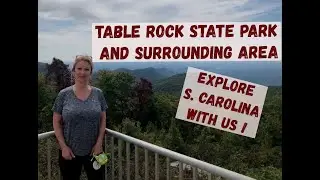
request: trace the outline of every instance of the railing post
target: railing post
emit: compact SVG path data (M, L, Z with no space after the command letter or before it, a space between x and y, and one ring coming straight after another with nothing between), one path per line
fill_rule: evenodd
M197 180L198 176L198 168L194 167L192 167L193 173L193 180Z
M40 175L39 162L38 163L38 178L39 180L41 176Z
M170 158L168 157L166 157L166 170L167 180L170 180L171 175L170 168Z
M183 164L180 160L179 163L179 180L183 180Z
M108 144L107 140L107 136L105 133L104 140L105 147L104 148L106 153L107 151L107 142ZM106 171L108 171L107 168L108 167L106 163L105 168L105 179L107 179L108 172Z
M123 170L122 163L122 140L120 139L118 139L118 159L119 163L118 161L119 171L119 175L118 179L121 180L122 180L123 176L122 178L123 174L123 172L122 168Z
M130 174L131 176L130 171L130 143L128 142L126 142L126 161L127 169L126 167L127 173L126 171L127 176L127 180L130 180Z
M149 180L149 176L148 165L148 150L146 149L144 149L145 155L145 180Z
M159 157L158 153L155 153L155 180L159 180Z
M115 167L114 158L115 160L114 151L114 136L111 136L111 160L112 164L111 171L111 180L114 180Z
M63 179L60 169L58 171L58 178L59 180L63 180Z
M51 180L51 142L49 137L47 140L47 168L48 176L48 180Z
M138 180L139 178L139 168L138 170L139 162L138 147L139 146L135 145L135 180Z

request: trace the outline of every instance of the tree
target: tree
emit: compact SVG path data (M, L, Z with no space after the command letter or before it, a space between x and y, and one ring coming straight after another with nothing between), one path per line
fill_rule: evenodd
M47 84L53 85L57 92L69 86L71 86L71 73L68 67L68 65L64 64L62 60L55 58L53 58L52 63L48 65L47 70L48 68L48 72L46 75L46 80Z
M138 101L138 106L136 106L137 110L135 111L136 113L134 118L141 122L141 125L144 130L145 128L150 121L153 123L156 117L156 113L153 98L153 94L152 83L146 79L140 77L140 81L135 85L134 89L134 93L137 97Z
M55 90L51 87L46 84L45 77L43 74L39 73L38 74L38 129L42 131L51 131L52 129L52 113L51 109L54 99L56 96Z
M108 104L108 113L110 124L112 127L121 123L124 118L134 119L133 116L136 106L138 105L138 101L134 92L135 78L129 74L124 72L114 72L103 70L98 71L95 85L100 88L103 92Z
M169 129L170 125L170 121L173 116L174 118L177 109L177 105L175 102L175 97L169 94L161 93L155 93L154 96L153 102L156 114L156 117L154 117L154 121L156 121L155 123L159 129Z
M137 93L140 105L142 106L148 102L151 98L153 94L152 83L146 79L144 78L140 78L140 82L136 85L134 89Z
M149 121L155 120L156 113L153 101L153 96L152 83L147 80L142 78L137 82L135 77L126 72L114 72L103 70L97 72L96 78L95 85L102 89L107 100L109 108L108 107L108 112L110 112L110 117L111 127L120 124L126 118L133 119L141 123L141 128L145 129Z
M165 139L165 143L167 148L173 151L175 151L181 153L185 152L184 141L181 135L179 128L177 128L176 123L177 120L173 118L171 118L170 127L167 134L166 133Z

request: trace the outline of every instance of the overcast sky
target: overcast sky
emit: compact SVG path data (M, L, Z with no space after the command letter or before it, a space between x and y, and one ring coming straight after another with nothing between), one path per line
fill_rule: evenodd
M126 22L130 23L137 22L189 22L200 21L204 22L225 21L281 21L282 7L282 0L158 0L85 0L39 0L39 6L38 14L39 26L38 43L39 41L38 53L40 62L51 62L52 58L56 57L65 61L73 60L76 54L91 54L91 24L100 22L104 23L109 22Z

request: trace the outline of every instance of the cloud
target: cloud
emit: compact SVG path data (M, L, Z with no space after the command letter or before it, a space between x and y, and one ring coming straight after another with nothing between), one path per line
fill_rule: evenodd
M39 61L44 62L50 62L53 57L61 58L63 60L71 60L78 54L91 54L91 23L104 22L120 22L124 23L137 22L172 22L219 21L263 21L265 19L277 21L281 21L281 9L282 5L280 0L197 0L163 0L159 1L145 0L39 0L38 8L39 32L38 36L39 48Z

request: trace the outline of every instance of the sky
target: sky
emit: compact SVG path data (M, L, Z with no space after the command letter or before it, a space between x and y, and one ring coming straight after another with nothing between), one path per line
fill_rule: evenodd
M53 57L66 61L73 60L77 54L91 54L91 23L126 23L149 22L192 22L239 21L282 21L281 17L282 11L282 0L184 0L161 0L157 1L153 0L39 0L38 7L38 57L40 62L51 62Z

